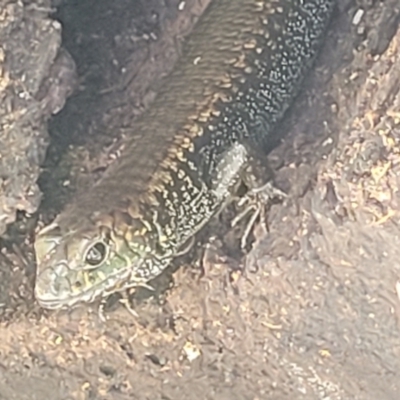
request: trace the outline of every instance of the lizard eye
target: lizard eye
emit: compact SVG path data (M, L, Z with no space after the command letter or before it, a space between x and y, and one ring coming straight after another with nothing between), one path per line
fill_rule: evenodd
M91 266L97 266L101 264L105 259L108 253L106 245L102 242L98 242L91 247L90 247L86 254L85 261L85 262Z

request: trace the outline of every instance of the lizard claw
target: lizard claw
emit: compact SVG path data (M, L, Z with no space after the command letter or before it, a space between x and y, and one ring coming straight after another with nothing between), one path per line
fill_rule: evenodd
M267 226L265 208L270 201L277 198L282 199L287 197L286 193L283 192L272 184L270 181L261 187L251 189L238 201L237 205L240 207L246 206L232 221L232 226L235 226L252 211L251 215L241 239L241 248L244 249L247 244L248 237L258 218L267 231Z

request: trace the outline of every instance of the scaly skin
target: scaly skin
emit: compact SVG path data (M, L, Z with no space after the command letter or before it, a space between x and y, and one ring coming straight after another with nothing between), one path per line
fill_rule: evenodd
M64 210L53 223L39 232L35 244L37 262L36 297L41 306L47 308L70 307L81 302L89 302L117 291L146 284L161 273L194 235L231 199L239 182L251 180L246 175L254 153L268 146L274 129L295 97L323 38L336 0L214 0L206 11L186 45L182 58L175 70L165 81L152 107L136 121L123 153L93 188Z

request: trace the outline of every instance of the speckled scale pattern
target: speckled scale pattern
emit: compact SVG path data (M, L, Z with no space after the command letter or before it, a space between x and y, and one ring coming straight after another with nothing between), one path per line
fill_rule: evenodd
M42 305L54 308L82 301L92 301L96 297L146 283L161 273L182 248L227 202L249 160L251 148L267 147L276 126L294 99L321 43L336 0L214 0L207 9L183 49L183 56L174 71L164 80L152 105L135 123L123 153L92 189L79 198L57 217L53 225L43 230L36 242L38 265L38 276L35 293ZM106 260L96 269L84 263L88 248L99 241L111 247Z
M267 147L270 136L276 124L282 117L300 88L302 78L312 62L320 41L321 34L326 27L326 15L330 12L333 2L321 1L259 2L259 24L248 28L243 22L242 37L238 36L231 48L223 43L219 47L232 55L231 61L224 70L217 71L224 77L214 85L212 95L215 100L208 103L201 114L207 118L192 118L193 125L186 128L183 137L191 137L191 148L187 150L178 142L177 147L183 150L183 155L176 157L175 153L164 165L163 172L167 174L166 185L161 189L156 191L158 202L164 204L164 219L159 223L163 226L170 226L171 240L182 241L194 232L217 211L225 199L218 198L210 189L218 183L218 172L220 163L226 151L236 143L246 143L252 146ZM203 56L194 43L189 50L193 51L192 60ZM247 2L249 14L255 14L255 2ZM217 19L217 13L212 15Z
M310 65L336 0L214 0L201 18L195 31L184 48L183 57L171 75L166 78L152 107L137 121L132 129L132 137L120 159L110 167L99 184L72 205L59 219L61 225L80 224L81 219L94 214L100 215L125 206L127 201L135 202L138 209L140 204L158 203L153 195L169 189L173 184L172 180L182 182L182 172L192 180L200 179L209 183L220 153L234 142L249 136L255 143L265 143L277 122L282 116L298 91L303 76Z

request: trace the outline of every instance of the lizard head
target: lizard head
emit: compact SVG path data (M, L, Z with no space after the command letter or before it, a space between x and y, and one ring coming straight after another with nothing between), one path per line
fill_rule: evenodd
M35 296L41 307L52 309L71 307L78 303L84 302L88 303L117 291L123 290L129 287L142 286L161 272L159 267L162 262L154 256L157 245L156 237L151 230L139 221L130 221L129 225L119 224L118 230L109 224L83 224L74 230L62 229L57 222L46 227L39 232L34 243L37 263L37 270L35 288Z

